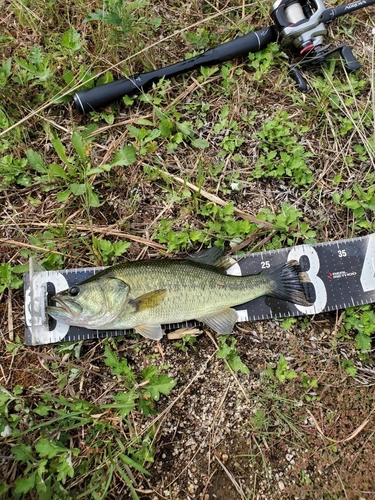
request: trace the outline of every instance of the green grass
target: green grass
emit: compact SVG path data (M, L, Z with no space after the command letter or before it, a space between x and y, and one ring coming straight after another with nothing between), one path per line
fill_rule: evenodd
M133 499L139 498L134 488L134 471L149 475L144 465L153 461L153 447L152 442L155 426L139 433L128 418L132 411L139 411L146 417L156 413L155 404L163 394L168 395L176 383L164 371L167 367L148 366L137 375L125 359L120 360L116 353L106 344L104 363L116 378L118 387L110 403L95 404L79 397L54 396L48 393L40 394L38 390L26 394L21 385L15 386L11 392L4 388L0 392L0 414L1 434L5 441L4 451L11 452L17 468L17 477L12 486L2 482L0 491L10 493L13 498L21 498L22 494L33 493L42 498L71 498L66 488L73 480L81 499L89 494L91 498L106 497L115 474L119 475L128 487ZM61 370L57 363L50 368L59 373L57 386L62 390L84 374L81 369L68 365L66 370ZM67 359L74 354L78 359L81 345L74 344L59 350Z
M0 27L0 164L1 216L0 311L5 325L0 350L4 359L0 396L0 430L4 459L0 494L5 498L139 498L155 484L163 449L169 449L162 436L169 419L183 413L182 399L191 380L183 380L191 359L197 359L192 381L202 367L200 352L213 346L202 338L187 337L173 344L162 343L163 353L142 339L32 348L24 346L22 277L32 256L48 270L114 264L123 260L189 252L213 245L245 253L374 233L375 187L375 108L373 43L367 34L369 15L365 12L343 18L332 26L326 43L350 43L362 63L362 71L347 75L338 58L332 58L321 68L305 73L311 90L302 95L288 78L287 58L276 43L249 57L157 82L145 92L83 117L72 109L72 93L136 73L149 71L194 55L234 37L270 24L268 1L252 5L230 2L160 2L109 0L102 2L54 2L6 0ZM270 492L278 485L268 472L284 463L279 442L298 442L304 459L293 470L295 485L303 485L309 495L324 490L316 471L320 460L332 464L342 448L332 449L307 425L305 407L320 416L335 437L336 409L324 394L345 380L345 397L356 406L358 376L371 372L374 310L372 305L347 310L340 320L326 314L310 320L287 319L279 326L249 326L268 356L250 357L257 346L245 335L219 338L214 362L220 364L222 379L236 381L232 407L225 409L228 420L244 398L255 398L254 413L247 416L247 425L238 431L243 450L235 449L246 472L250 462L260 477L267 471ZM350 483L345 475L343 490L338 479L327 498L349 497ZM358 482L362 470L374 470L370 460L352 470L357 497L364 496ZM350 419L361 425L338 398L338 406L349 420L338 429L345 436ZM219 385L218 374L207 369L206 387ZM167 485L171 493L177 483L185 496L188 487L182 472L181 479ZM317 336L314 354L304 352L304 344ZM213 421L217 423L224 400L221 393ZM180 466L177 453L164 467L175 467ZM180 430L177 424L170 437L173 443ZM241 440L252 439L251 453ZM231 395L230 386L217 389ZM258 393L249 385L259 381ZM196 420L194 432L205 424ZM178 366L169 369L168 358ZM212 444L212 462L217 449ZM327 358L331 373L324 369Z

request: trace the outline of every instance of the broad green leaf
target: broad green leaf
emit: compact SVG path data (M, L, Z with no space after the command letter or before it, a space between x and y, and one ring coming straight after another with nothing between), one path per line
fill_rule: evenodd
M6 289L10 284L11 280L11 266L9 263L5 263L0 265L0 293Z
M48 172L47 168L41 155L34 151L30 149L26 151L26 154L27 158L31 167L38 172L44 174Z
M113 408L118 409L120 415L123 417L127 416L135 407L135 402L136 396L132 390L127 392L121 392L114 396L115 404L110 406Z
M26 445L22 444L17 444L12 447L12 455L13 453L14 460L19 461L25 462L29 461L33 462L35 459L32 453L32 451L31 446Z
M25 494L29 492L35 485L36 475L36 471L35 471L27 477L23 477L15 479L15 484L14 493L19 494Z
M103 239L96 239L96 240L101 251L105 253L106 254L110 253L112 249L112 244L109 240Z
M176 384L176 381L172 379L166 374L163 374L153 380L153 378L147 388L151 396L154 400L158 401L160 397L160 394L168 395L173 388Z
M1 389L0 392L0 407L3 407L9 401L14 399L12 395L7 391L5 389Z
M13 59L9 58L8 59L4 61L2 65L0 67L0 85L4 85L6 81L11 75L11 66L12 60Z
M40 403L33 411L39 415L42 416L46 416L54 408L50 405L44 404L45 403Z
M243 363L241 359L238 355L235 355L230 357L228 361L232 369L236 372L240 372L245 374L249 374L250 372L248 367Z
M350 200L346 202L346 206L350 209L353 210L360 208L361 208L361 203L359 201L355 200Z
M197 138L198 139L194 139L191 144L192 144L192 146L197 148L204 149L208 147L209 145L209 144L206 140Z
M154 129L152 130L146 134L146 135L143 142L146 143L154 140L159 137L160 137L161 133L162 132L158 129Z
M362 332L360 332L355 336L356 342L356 348L362 350L360 351L365 352L371 349L371 337Z
M174 128L174 123L171 119L167 118L163 118L160 123L159 125L159 129L162 135L167 138L170 136Z
M48 166L50 167L48 168L49 172L52 177L54 176L63 178L64 179L68 179L68 176L64 169L59 165L54 163Z
M73 146L82 162L85 162L86 160L85 146L81 136L77 133L73 133L72 138L72 142Z
M154 126L153 122L147 119L141 118L140 119L136 121L137 125L143 125L150 126Z
M105 346L105 359L104 361L106 365L112 367L116 367L119 365L119 361L117 357L114 353L109 347L110 346Z
M85 18L83 22L85 23L95 21L99 21L104 22L105 16L106 18L106 14L105 10L101 9L98 9L94 12L89 13L87 17Z
M126 166L130 165L136 161L136 151L134 147L132 146L125 146L115 154L113 162L111 162L112 167L113 166Z
M341 197L339 193L338 192L335 192L332 194L332 198L335 203L338 204L340 203Z
M113 353L109 347L105 345L105 356L106 356L104 361L106 365L113 368L112 373L116 375L125 375L127 380L131 385L135 380L135 375L131 368L130 368L126 359L119 361L115 353Z
M231 351L231 349L229 345L225 343L222 343L218 352L217 353L217 357L223 359L228 357Z
M93 191L91 187L89 187L87 194L88 202L89 206L95 208L100 206L100 200L98 194Z
M74 82L75 78L74 72L68 69L64 69L63 74L63 79L66 84L69 85ZM71 97L68 98L71 100Z
M80 132L81 134L82 139L85 140L86 143L88 143L94 140L94 136L90 137L87 136L89 136L96 131L99 127L96 123L92 123L88 125L86 129Z
M76 196L82 195L86 193L86 188L85 184L72 183L74 184L70 184L69 189L70 187L71 192Z
M70 163L68 158L66 155L66 151L64 146L60 140L58 139L51 139L51 142L55 150L55 151L59 157L66 165L70 165Z
M98 86L113 82L114 79L112 73L111 73L108 71L105 72L105 73L98 78L96 85Z
M93 167L95 168L90 168L86 173L87 176L90 176L102 173L103 171L104 170L100 167Z
M190 122L184 121L186 122L180 123L176 123L177 127L181 133L185 136L193 136L194 133L193 126Z
M354 364L352 360L344 359L341 364L342 364L342 366L348 374L349 375L353 377L356 375L357 371L357 369Z
M64 190L66 191L62 191L58 193L57 192L57 197L56 197L58 202L64 202L70 197L71 193L71 191L69 190Z
M153 402L149 399L148 399L141 397L138 401L137 407L138 411L142 412L145 418L146 417L147 418L150 414L154 414L158 413L153 409Z
M289 368L288 363L288 362L283 355L281 355L276 368L276 375L279 381L283 383L287 380L293 379L297 377L297 373L292 369Z
M69 452L63 456L59 458L58 467L58 471L57 480L62 482L64 484L66 481L67 477L73 478L74 476L74 469L72 463L71 453Z
M130 242L126 242L120 241L112 244L113 250L115 256L120 256L124 254L128 249L131 245Z
M45 55L44 55L41 47L39 46L34 46L30 48L30 52L29 61L39 67L45 62Z
M75 52L81 49L82 45L80 38L80 34L76 31L74 27L72 27L62 35L61 45L66 48L74 52Z
M45 438L41 438L35 446L35 448L41 458L42 457L53 458L59 455L68 451L67 448L57 445L49 440Z
M5 499L5 493L9 491L9 487L8 485L4 483L0 483L0 498L4 497Z

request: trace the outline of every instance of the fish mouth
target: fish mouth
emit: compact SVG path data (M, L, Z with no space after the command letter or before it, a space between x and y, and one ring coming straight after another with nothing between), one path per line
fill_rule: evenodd
M62 312L70 316L76 316L82 311L82 307L75 303L70 306L67 300L57 295L51 298L52 303L54 303L54 305L48 307L48 311L53 312L61 313Z

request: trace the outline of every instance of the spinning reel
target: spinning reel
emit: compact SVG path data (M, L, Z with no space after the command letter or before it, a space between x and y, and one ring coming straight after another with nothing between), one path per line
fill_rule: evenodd
M294 79L301 91L307 91L307 84L299 68L305 66L316 66L322 64L329 55L338 52L343 59L345 68L349 72L360 69L360 64L354 56L350 47L346 45L341 45L330 50L328 45L323 47L323 38L327 33L326 24L339 15L336 9L326 9L322 0L277 0L272 6L270 14L275 24L275 28L278 32L281 46L289 51L296 60L296 63L292 64L289 69L290 76Z

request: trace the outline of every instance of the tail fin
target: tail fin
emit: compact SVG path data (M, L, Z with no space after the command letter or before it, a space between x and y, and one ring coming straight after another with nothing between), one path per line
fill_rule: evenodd
M298 261L292 260L286 263L271 269L267 272L272 283L271 284L272 290L268 295L299 305L310 307L313 303L309 301L310 297L306 297L307 291L307 284L311 282L306 272L301 272Z

